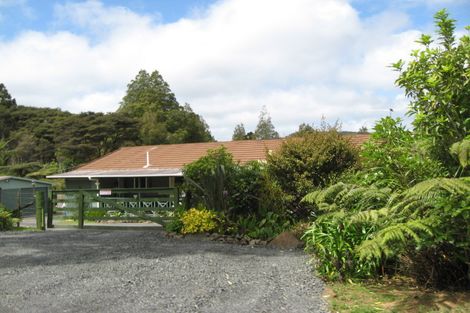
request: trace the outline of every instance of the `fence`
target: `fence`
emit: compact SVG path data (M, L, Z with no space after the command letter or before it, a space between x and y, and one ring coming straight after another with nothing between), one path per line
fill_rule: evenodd
M174 209L181 204L179 190L176 188L150 188L146 189L130 189L72 190L52 191L52 206L55 212L62 212L63 215L77 220L79 229L84 227L85 220L89 221L122 220L128 221L145 220L163 224L171 220L174 214Z

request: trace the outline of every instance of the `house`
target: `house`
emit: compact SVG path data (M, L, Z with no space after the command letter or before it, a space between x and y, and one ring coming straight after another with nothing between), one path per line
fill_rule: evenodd
M182 181L182 170L184 166L198 159L206 154L208 150L224 146L233 156L234 160L242 164L251 161L265 161L267 153L280 149L284 139L275 139L273 140L252 140L177 144L168 144L149 146L124 147L78 168L69 172L48 176L48 178L64 179L66 189L100 189L123 188L172 188ZM368 139L369 134L347 135L353 144L360 145Z
M19 210L20 209L24 211L26 210L30 213L33 212L35 203L34 198L35 193L39 191L45 193L46 202L48 198L47 194L51 188L52 184L47 182L32 179L8 176L0 176L0 203L11 211ZM47 203L45 203L45 207L47 207Z

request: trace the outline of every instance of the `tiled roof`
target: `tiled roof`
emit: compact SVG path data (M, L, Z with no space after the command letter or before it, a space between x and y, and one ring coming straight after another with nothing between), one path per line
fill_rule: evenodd
M50 176L50 178L57 178L74 177L71 175L76 175L101 171L105 174L104 172L119 171L126 171L131 174L131 170L148 171L149 176L153 176L151 171L160 170L181 170L183 166L192 162L205 155L209 149L214 149L223 146L233 155L234 160L243 164L249 161L260 160L266 160L266 152L278 150L285 139L277 139L275 140L250 140L218 142L175 144L171 144L148 146L125 147L120 149L82 166L71 172ZM369 135L365 134L359 135L346 135L354 145L360 145L368 139ZM147 164L147 152L149 159Z
M175 144L148 146L125 147L103 157L82 166L76 170L100 170L123 169L143 169L147 164L147 151L149 154L149 168L181 168L205 155L209 149L214 149L223 146L232 154L235 160L244 163L255 160L265 160L267 150L278 150L283 140L251 140L249 141L241 141L219 142Z

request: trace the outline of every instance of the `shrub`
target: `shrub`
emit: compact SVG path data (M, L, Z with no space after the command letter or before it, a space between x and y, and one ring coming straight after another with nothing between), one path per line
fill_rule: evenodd
M468 275L469 267L467 263L470 255L470 178L457 179L439 178L424 181L400 193L393 193L389 190L357 186L340 183L323 190L311 193L303 199L307 202L313 202L325 212L330 212L318 218L304 236L307 242L307 250L314 252L318 259L318 267L320 274L330 279L353 277L361 278L383 274L387 264L394 264L421 284L434 287L445 287L449 285L469 286L470 280Z
M358 152L345 137L341 136L335 129L326 131L314 131L306 133L301 137L294 137L287 139L278 152L268 155L267 162L267 168L269 175L273 178L280 188L287 203L289 208L296 217L305 217L307 213L305 206L299 205L303 196L313 189L325 186L331 178L341 173L355 164L358 157Z
M14 225L17 221L18 220L12 217L12 213L5 209L4 207L0 206L0 231L5 231L13 229Z
M239 215L259 214L258 213L262 206L269 207L273 203L279 204L279 201L271 199L272 197L277 198L278 193L272 190L270 182L267 178L266 171L264 164L257 162L249 162L243 165L234 163L232 156L224 147L214 150L210 150L207 155L194 162L187 165L184 169L185 180L188 182L186 186L191 192L195 198L192 204L195 205L201 204L211 210L223 213L229 218L233 218Z
M187 190L196 198L196 202L202 203L209 209L214 211L225 212L228 210L228 202L227 200L228 190L233 184L234 175L236 165L231 154L223 147L208 151L207 155L185 166L183 170Z
M267 212L261 217L254 215L242 216L238 218L236 224L238 228L238 234L245 235L251 238L256 239L268 240L273 238L290 227L291 221L273 212Z
M172 232L181 233L184 225L181 219L182 215L186 212L183 208L182 206L177 206L172 215L171 214L172 219L167 223L164 224L165 230L168 232Z
M218 220L217 215L215 212L205 209L199 209L193 208L182 214L181 219L183 226L181 232L184 234L196 233L209 232L213 231L217 228L218 224Z
M257 214L262 204L260 202L261 195L264 191L266 186L265 173L265 169L264 165L255 161L246 164L237 166L234 174L233 185L228 192L230 204L230 215L240 215Z
M366 185L374 184L380 187L388 186L394 188L403 189L427 179L438 177L447 176L447 172L440 162L431 158L426 145L426 141L420 140L414 136L412 132L406 130L400 118L394 119L390 117L386 117L378 121L374 128L374 132L369 141L365 143L361 152L362 164L365 169L359 173L357 180Z

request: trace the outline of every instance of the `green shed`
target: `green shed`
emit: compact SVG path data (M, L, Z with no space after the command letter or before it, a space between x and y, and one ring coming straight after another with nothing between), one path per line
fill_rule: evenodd
M8 176L0 176L0 203L10 211L14 211L21 210L22 212L21 216L34 215L35 205L34 196L36 192L44 192L45 203L43 207L48 208L48 193L53 184L46 182L32 179Z

